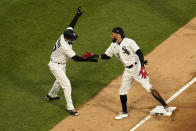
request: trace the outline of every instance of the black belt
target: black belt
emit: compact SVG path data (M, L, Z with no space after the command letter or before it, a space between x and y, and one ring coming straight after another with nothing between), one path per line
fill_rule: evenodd
M130 69L134 67L133 66L137 64L137 62L134 63L134 64L127 66L125 66L125 67Z
M60 64L64 65L62 64L67 64L65 63L60 63L56 62L51 59L49 60L54 63Z

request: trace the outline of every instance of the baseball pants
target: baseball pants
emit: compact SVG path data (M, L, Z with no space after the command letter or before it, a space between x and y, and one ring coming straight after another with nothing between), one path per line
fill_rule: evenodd
M71 96L71 92L72 90L70 81L66 75L66 64L61 64L55 63L50 61L50 63L48 65L50 69L50 70L55 77L56 79L49 93L50 96L52 97L56 97L60 87L61 86L63 90L65 97L65 98L67 105L67 110L73 110L74 108Z
M144 87L146 91L150 93L150 89L152 86L149 81L149 77L148 76L144 79L143 77L142 79L142 75L139 75L139 72L141 65L138 64L133 67L134 68L129 69L125 68L124 72L122 77L121 86L119 90L119 95L126 95L131 87L131 85L133 81L134 80L138 81L143 87L143 89Z

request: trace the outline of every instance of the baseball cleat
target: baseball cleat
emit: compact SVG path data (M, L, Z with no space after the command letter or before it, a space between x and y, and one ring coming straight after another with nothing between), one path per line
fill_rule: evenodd
M150 114L155 115L161 115L166 116L170 116L174 113L173 112L176 108L177 107L172 107L164 106L166 107L162 106L157 106L151 110L150 113Z
M77 116L80 114L75 110L67 110L67 111L70 115Z
M170 112L170 110L169 106L165 106L164 108L166 112Z
M55 100L59 100L61 98L59 96L55 97L52 97L48 95L46 95L45 99L48 101Z
M113 119L118 120L123 119L128 117L128 113L120 112L119 115L118 115Z
M171 116L172 115L172 111L169 111L164 114L167 116Z
M172 114L172 112L169 106L165 106L164 108L166 112L165 115L167 116L171 116Z

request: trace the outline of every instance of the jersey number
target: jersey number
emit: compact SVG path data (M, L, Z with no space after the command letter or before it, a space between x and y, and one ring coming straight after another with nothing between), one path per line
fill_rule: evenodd
M59 38L52 51L54 51L58 48L61 47L60 38Z

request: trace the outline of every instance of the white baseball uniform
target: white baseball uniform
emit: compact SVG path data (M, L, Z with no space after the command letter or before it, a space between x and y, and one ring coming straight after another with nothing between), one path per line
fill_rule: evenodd
M128 93L128 91L131 87L131 85L134 79L138 81L148 92L150 92L150 88L152 87L149 81L149 77L148 76L144 79L143 77L142 79L142 75L139 75L139 70L140 72L141 66L140 61L138 55L135 53L139 48L135 41L129 38L124 38L120 44L120 46L117 42L113 43L113 41L107 50L106 50L105 54L110 57L111 57L114 55L122 62L125 68L124 73L122 79L121 86L119 90L119 95L124 95ZM131 65L133 65L133 67L131 68L126 67Z
M56 97L60 87L61 86L64 92L65 97L67 105L67 110L73 110L74 108L72 101L71 94L72 89L71 88L71 84L67 76L66 75L66 64L68 60L72 57L76 55L76 54L72 49L72 45L65 41L63 34L62 34L56 42L55 47L54 45L53 51L50 58L52 58L51 59L48 65L52 73L55 77L56 79L49 93L50 96L52 97Z

